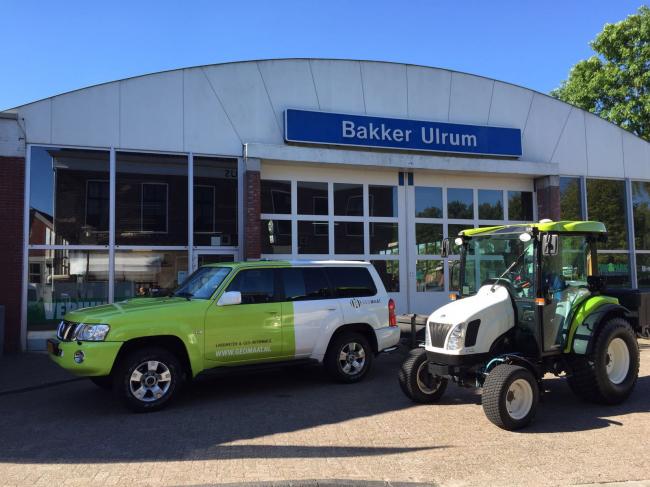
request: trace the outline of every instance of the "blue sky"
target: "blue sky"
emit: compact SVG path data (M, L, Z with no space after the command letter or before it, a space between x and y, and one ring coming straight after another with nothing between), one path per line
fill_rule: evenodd
M0 110L85 86L168 69L237 60L285 57L320 57L386 60L442 67L488 76L546 92L558 85L574 63L591 55L588 44L606 23L616 22L635 12L642 1L615 0L421 1L347 0L308 1L180 1L154 0L66 1L0 0L4 47L0 63Z

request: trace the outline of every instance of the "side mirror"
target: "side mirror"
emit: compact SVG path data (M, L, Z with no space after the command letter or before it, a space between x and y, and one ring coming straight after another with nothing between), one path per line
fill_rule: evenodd
M218 306L223 306L236 305L241 304L242 300L241 293L238 291L227 291L222 294L217 303Z
M447 257L450 253L450 243L449 238L444 238L442 242L441 251L441 257Z
M545 256L556 256L558 253L558 234L544 234L542 237L542 254Z

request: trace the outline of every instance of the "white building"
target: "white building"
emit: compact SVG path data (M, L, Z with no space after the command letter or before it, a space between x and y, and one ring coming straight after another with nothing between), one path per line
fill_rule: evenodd
M541 93L493 79L441 69L393 63L348 60L286 59L221 64L162 72L94 86L31 103L0 114L0 177L5 181L25 180L0 198L19 198L25 205L6 218L20 233L10 231L3 237L20 258L3 256L2 267L14 266L16 280L3 284L18 304L8 305L7 348L26 347L28 331L50 330L66 309L142 294L155 294L172 287L199 264L220 259L329 257L371 260L379 270L401 313L427 313L448 300L450 261L439 256L441 239L468 227L543 218L604 220L610 232L610 241L599 255L599 267L612 286L650 286L650 220L644 219L650 200L650 144L596 116Z

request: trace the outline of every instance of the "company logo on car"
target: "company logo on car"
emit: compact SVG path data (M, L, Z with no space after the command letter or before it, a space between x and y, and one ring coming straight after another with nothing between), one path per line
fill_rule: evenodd
M354 298L350 299L350 305L355 309L359 309L362 305L373 304L377 304L381 302L380 298L362 300L358 298Z

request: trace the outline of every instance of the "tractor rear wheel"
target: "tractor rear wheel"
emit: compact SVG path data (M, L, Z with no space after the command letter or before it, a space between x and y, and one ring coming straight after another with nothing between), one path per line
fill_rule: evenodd
M611 318L601 327L594 338L594 342L591 355L585 356L576 356L572 361L572 374L568 378L568 383L573 392L581 398L588 401L604 404L617 404L623 402L631 393L636 383L638 376L640 358L638 344L634 330L627 320L620 318Z
M446 378L433 375L429 372L427 358L425 350L421 348L418 348L410 351L399 372L399 380L400 386L405 395L415 402L420 403L437 403L444 393L448 382Z
M503 364L495 366L488 375L483 385L482 398L482 404L485 415L494 424L505 430L516 430L527 426L535 416L539 399L539 391L537 382L533 374L527 369L523 367L509 364Z

